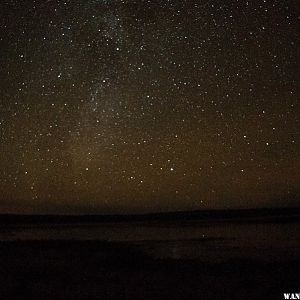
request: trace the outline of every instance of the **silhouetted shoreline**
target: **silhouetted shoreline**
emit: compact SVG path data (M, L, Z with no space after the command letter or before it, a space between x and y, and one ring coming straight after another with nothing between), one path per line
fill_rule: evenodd
M252 222L266 222L270 221L274 222L296 222L300 221L300 208L296 207L297 208L270 208L248 209L214 210L179 211L177 212L150 213L146 214L114 214L82 215L64 215L46 214L40 215L4 214L0 214L0 225L24 223L54 223L58 224L65 223L70 223L117 222L162 221L224 221Z
M284 292L298 292L300 273L300 208L286 208L284 209L265 209L210 211L196 211L138 215L0 215L0 297L4 299L56 300L61 299L158 299L226 299L230 300L241 299L282 299Z

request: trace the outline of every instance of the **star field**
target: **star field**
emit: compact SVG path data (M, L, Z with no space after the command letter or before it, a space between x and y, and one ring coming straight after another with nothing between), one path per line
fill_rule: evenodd
M119 1L108 0L64 1L2 1L0 5L1 42L0 159L0 212L50 212L70 213L129 212L219 208L285 206L299 206L300 177L299 140L299 4L295 0L281 1Z

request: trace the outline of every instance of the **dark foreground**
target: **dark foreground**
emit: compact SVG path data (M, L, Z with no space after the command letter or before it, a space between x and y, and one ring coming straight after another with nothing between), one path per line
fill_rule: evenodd
M189 212L135 216L16 216L12 215L0 216L0 300L17 299L54 299L129 299L229 299L284 299L284 293L300 293L300 209L261 210Z
M93 241L8 241L0 243L0 299L125 299L270 299L284 299L283 293L300 292L300 260L272 261L265 262L251 259L231 259L225 262L205 263L198 260L168 259L154 259L125 243Z

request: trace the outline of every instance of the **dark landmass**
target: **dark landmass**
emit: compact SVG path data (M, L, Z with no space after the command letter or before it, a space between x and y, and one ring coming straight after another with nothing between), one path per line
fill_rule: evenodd
M121 243L113 243L94 241L16 241L16 242L0 242L0 257L1 261L0 274L0 291L1 299L107 299L232 299L283 299L283 292L299 292L300 260L281 263L272 262L266 263L255 260L232 260L222 263L207 263L194 260L155 260Z
M114 231L123 226L122 222L129 222L126 232L150 224L159 222L158 230L168 233L177 228L183 230L186 221L189 225L187 231L195 229L211 227L229 228L230 236L208 236L197 238L173 235L171 240L163 234L151 242L151 236L145 236L146 240L133 241L91 240L78 239L70 233L68 240L60 239L54 234L55 239L38 240L38 237L31 240L20 240L17 235L10 240L0 241L0 299L44 299L129 299L226 299L230 300L241 299L284 299L283 293L300 293L300 231L298 236L300 217L300 208L285 208L283 209L265 209L179 212L141 215L86 215L82 216L52 215L0 215L0 229L4 232L11 227L31 232L38 228L58 232L55 228L69 225L76 230L83 228L89 233L99 227ZM150 256L152 249L167 251L182 249L188 253L195 244L200 258L185 256ZM239 240L244 234L244 227L251 228L251 240ZM94 222L95 226L82 226ZM237 229L238 235L234 235L233 228ZM225 260L218 260L223 255ZM268 260L260 259L268 256ZM169 226L170 222L175 225Z
M156 221L202 221L218 221L226 220L242 222L244 221L249 222L259 220L265 222L271 221L286 222L298 222L300 219L300 207L294 208L271 208L249 209L219 210L208 210L188 211L172 212L158 213L126 215L56 215L30 215L4 214L0 215L0 225L26 223L51 223L55 224L74 223L83 223L120 222L133 222Z

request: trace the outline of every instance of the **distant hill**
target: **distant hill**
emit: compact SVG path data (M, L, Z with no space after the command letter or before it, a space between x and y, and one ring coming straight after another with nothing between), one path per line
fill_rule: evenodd
M28 215L6 214L0 215L0 225L19 224L32 224L36 223L41 224L57 224L88 223L111 222L136 222L175 221L236 221L240 222L244 221L249 222L261 221L268 222L268 220L284 222L291 222L300 221L300 207L295 208L270 208L248 209L220 210L208 210L188 211L172 212L156 213L127 215Z

